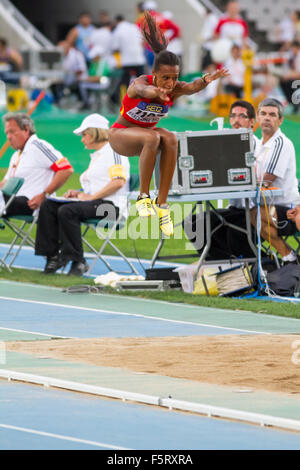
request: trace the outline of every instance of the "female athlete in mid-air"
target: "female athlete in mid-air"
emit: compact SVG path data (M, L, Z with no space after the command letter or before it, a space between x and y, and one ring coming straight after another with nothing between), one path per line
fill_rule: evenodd
M175 54L167 50L167 41L151 13L145 11L145 21L142 27L143 36L155 54L155 58L152 75L141 75L130 84L121 106L120 115L109 131L109 141L112 147L117 153L127 156L139 156L140 194L135 205L140 216L149 216L157 213L160 221L160 228L164 235L169 236L173 234L173 226L167 201L168 194L176 165L178 146L175 134L165 129L155 127L160 119L167 116L169 107L182 95L191 95L203 89L212 81L228 75L227 71L223 69L219 70L212 74L207 74L189 83L178 81L179 75L179 59ZM158 152L160 152L160 177L158 196L152 201L149 196L150 184Z

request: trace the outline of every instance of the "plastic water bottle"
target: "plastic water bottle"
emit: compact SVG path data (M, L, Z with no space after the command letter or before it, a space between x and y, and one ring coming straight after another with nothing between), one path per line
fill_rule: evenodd
M6 85L4 81L0 80L0 111L4 109L6 109L7 104L6 91Z

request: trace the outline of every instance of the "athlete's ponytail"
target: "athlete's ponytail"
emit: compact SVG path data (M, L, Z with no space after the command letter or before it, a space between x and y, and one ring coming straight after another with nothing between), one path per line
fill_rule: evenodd
M168 41L161 30L155 19L149 12L150 11L145 11L144 16L145 21L142 22L141 29L143 35L146 41L155 54L154 67L153 65L154 70L158 70L161 65L165 65L176 66L180 64L179 58L173 52L167 51Z

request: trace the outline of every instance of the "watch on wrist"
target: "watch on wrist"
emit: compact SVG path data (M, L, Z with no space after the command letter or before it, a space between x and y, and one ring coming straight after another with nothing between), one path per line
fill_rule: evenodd
M208 83L207 84L206 78L209 74L210 73L205 73L207 74L204 74L201 78L204 84L207 85Z
M45 191L43 191L43 195L44 194L46 198L50 196L50 193L49 193Z

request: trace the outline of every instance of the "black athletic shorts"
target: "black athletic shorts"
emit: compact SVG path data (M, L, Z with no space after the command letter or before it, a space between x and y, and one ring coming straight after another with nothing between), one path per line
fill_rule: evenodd
M275 205L277 216L277 225L278 235L281 236L290 236L297 232L297 228L295 223L287 218L286 215L287 210L289 210L289 207L277 205Z

